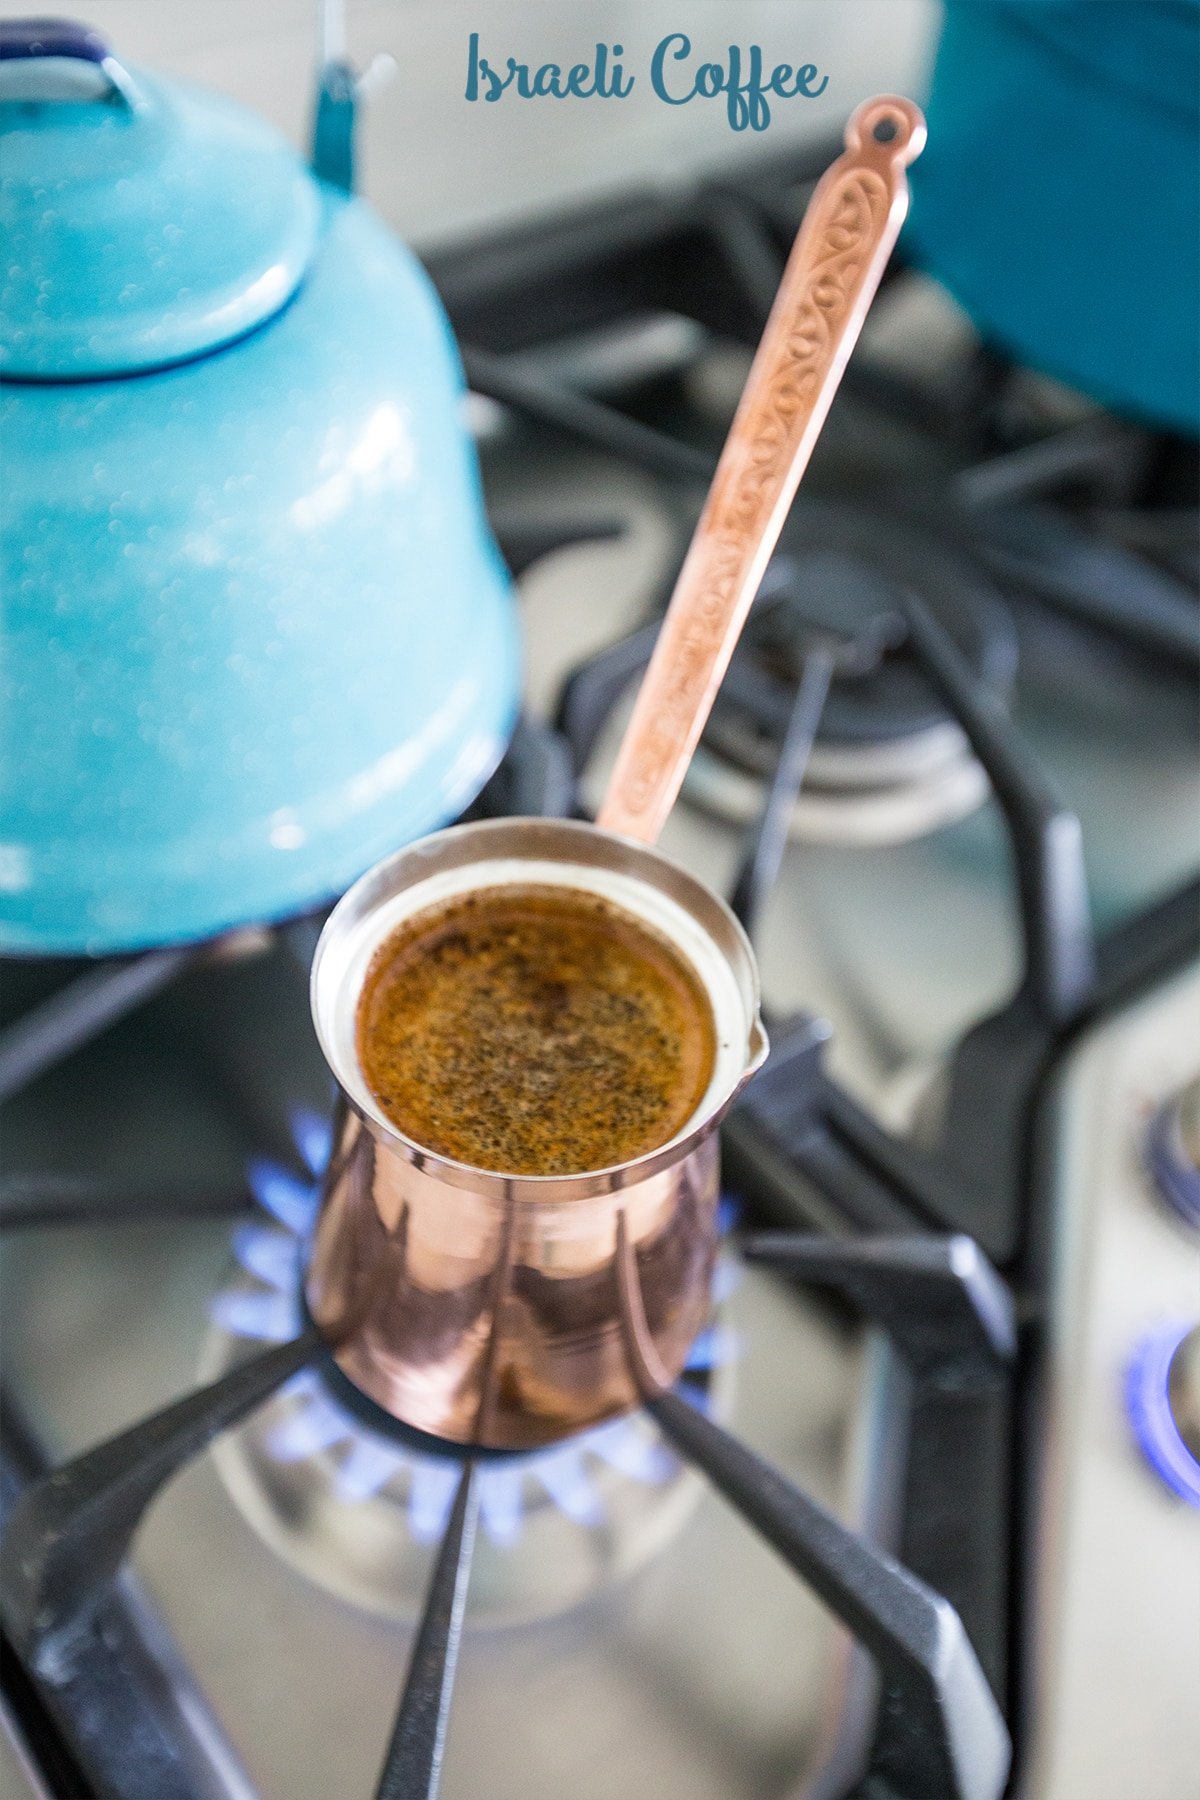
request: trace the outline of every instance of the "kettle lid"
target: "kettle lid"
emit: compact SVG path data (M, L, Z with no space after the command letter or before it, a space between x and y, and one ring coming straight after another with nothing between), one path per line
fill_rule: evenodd
M0 376L46 380L97 377L157 368L195 357L239 337L277 312L296 290L316 246L321 208L316 182L291 146L269 124L221 96L123 66L96 32L67 20L25 19L0 21L0 223L7 241L0 278Z

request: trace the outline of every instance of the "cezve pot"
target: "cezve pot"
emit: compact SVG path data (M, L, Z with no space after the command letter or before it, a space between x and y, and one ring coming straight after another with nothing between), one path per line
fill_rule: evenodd
M622 1309L620 1250L636 1275L651 1352L673 1381L706 1319L717 1238L718 1123L767 1052L754 958L743 931L726 905L660 851L579 822L516 818L455 826L407 848L363 876L330 914L313 963L312 1002L318 1037L341 1090L341 1103L305 1287L305 1306L330 1344L351 1406L371 1405L429 1437L515 1451L551 1442L638 1404ZM572 1176L521 1177L470 1168L422 1147L391 1124L366 1084L356 1051L356 1013L365 973L375 952L403 919L453 895L516 881L599 893L670 940L694 970L711 1003L718 1048L709 1086L692 1116L667 1144L623 1165Z
M447 323L422 269L362 202L343 190L351 103L326 112L317 129L324 180L265 123L219 96L121 65L95 33L63 21L6 21L0 31L1 222L6 240L0 299L3 446L3 771L0 792L0 950L18 953L102 953L206 936L242 922L285 916L334 896L379 856L457 816L496 765L514 720L519 679L517 630L509 583L482 513L474 453L462 423L462 374Z

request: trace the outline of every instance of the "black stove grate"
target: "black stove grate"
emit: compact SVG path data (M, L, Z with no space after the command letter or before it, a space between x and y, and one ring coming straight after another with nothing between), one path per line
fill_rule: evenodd
M886 1134L823 1070L824 1028L810 1018L791 1022L726 1130L727 1165L754 1218L790 1229L750 1238L746 1252L795 1279L832 1288L886 1332L903 1378L905 1489L898 1560L845 1528L677 1394L647 1391L647 1404L665 1433L848 1625L881 1673L873 1727L848 1762L841 1792L989 1800L1003 1790L1012 1719L1013 1460L1019 1397L1017 1311L1026 1335L1037 1330L1029 1187L1038 1106L1056 1054L1085 1020L1196 949L1196 903L1183 895L1093 945L1078 823L1045 787L995 693L927 608L903 587L850 624L817 618L803 635L763 810L748 834L734 900L751 929L779 866L787 823L838 670L884 656L905 658L970 742L998 797L1012 844L1026 971L1011 1004L967 1035L955 1058L940 1141L921 1151ZM7 1456L0 1608L11 1647L13 1705L38 1726L60 1792L144 1800L208 1800L206 1765L160 1675L166 1651L133 1607L119 1571L143 1510L165 1480L324 1349L309 1330L50 1473ZM817 151L805 165L775 162L682 199L637 200L438 259L433 268L461 338L471 386L539 427L570 434L668 483L695 490L712 470L711 448L664 432L649 401L617 404L530 370L529 350L645 312L670 312L746 345L756 340L810 182L827 160ZM938 510L938 530L1002 587L1136 645L1171 669L1195 663L1200 633L1170 501L1189 451L1111 419L1039 432L1021 411L1019 374L985 346L972 364L970 393L946 398L859 358L847 388L957 452L953 486L907 496L910 519ZM470 1562L476 1496L468 1459L437 1560L377 1794L389 1800L435 1793ZM480 810L577 813L574 778L618 694L650 656L653 622L579 672L564 693L558 733L523 722ZM12 1095L217 948L202 946L91 968L0 1036L0 1092ZM118 1196L98 1185L27 1178L6 1184L0 1221L7 1226L239 1208L247 1196L200 1189ZM557 545L611 529L592 525L555 532L512 527L505 548L515 569ZM304 920L279 929L305 960L313 930Z
M878 1664L884 1685L879 1773L894 1762L905 1792L946 1794L947 1800L985 1800L1000 1793L1009 1759L1008 1733L960 1618L951 1604L884 1552L854 1534L676 1392L649 1396L647 1407L674 1446L701 1471L851 1629ZM0 1554L0 1603L8 1636L65 1730L71 1729L70 1701L104 1657L103 1612L141 1517L165 1481L291 1377L326 1354L319 1335L313 1329L248 1359L224 1376L27 1486L8 1519ZM956 1375L1012 1356L1011 1308L1002 1285L966 1238L939 1246L902 1240L841 1247L803 1238L760 1241L757 1255L843 1289L892 1324L910 1293L920 1296L926 1328L899 1336L920 1374ZM473 1464L468 1456L435 1566L377 1796L416 1800L436 1793L474 1529ZM159 1741L153 1755L144 1742L118 1791L129 1800L162 1795L177 1774L169 1745Z
M956 1473L955 1490L1002 1498L1010 1483L1012 1298L974 1241L938 1229L971 1212L972 1188L945 1152L919 1153L889 1138L819 1068L822 1033L810 1021L786 1034L757 1087L742 1105L731 1140L774 1152L783 1168L802 1174L826 1197L828 1226L858 1234L846 1241L793 1235L752 1241L750 1254L837 1289L888 1332L909 1374L910 1477L944 1494L947 1469ZM1005 1572L1009 1566L1003 1503L976 1508L976 1529L958 1537L958 1579L962 1611L903 1566L843 1528L734 1439L675 1395L655 1395L647 1403L663 1430L833 1608L874 1656L884 1678L871 1770L898 1791L954 1795L998 1794L1008 1742L971 1640L978 1645L996 1690L1004 1692ZM3 1609L6 1629L69 1732L64 1699L97 1659L99 1614L144 1508L159 1487L221 1431L323 1353L315 1333L260 1354L214 1384L33 1483L15 1508L4 1541ZM912 652L958 718L990 775L1014 837L1028 972L1007 1017L1032 1017L1052 1036L1085 1011L1094 994L1092 946L1076 827L1048 798L1001 711L984 703L944 633L916 606L905 617ZM434 1793L470 1556L473 1493L466 1465L429 1594L379 1791L381 1795ZM787 783L776 784L747 845L745 866L764 879ZM113 1016L113 1006L96 1006L97 980L84 976L82 1017L55 1039L63 1055ZM906 1510L924 1525L929 1549L943 1545L933 1493ZM146 1756L126 1796L160 1791L163 1769ZM770 1166L741 1171L763 1211L773 1197ZM1031 1113L1031 1094L1015 1096L1014 1117L998 1117L1003 1136ZM810 684L801 746L809 740L821 684ZM26 1079L48 1066L46 1049L25 1062ZM54 1002L53 1022L72 1025L72 1006ZM164 976L154 952L148 995Z

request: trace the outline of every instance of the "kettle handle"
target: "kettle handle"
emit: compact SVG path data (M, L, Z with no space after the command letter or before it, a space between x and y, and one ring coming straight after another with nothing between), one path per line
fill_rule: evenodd
M354 146L357 109L357 78L352 66L343 60L329 60L320 68L313 120L311 162L317 177L343 192L352 193L354 186Z
M99 68L108 80L112 92L133 111L142 104L142 97L128 71L113 54L105 39L94 29L80 22L63 18L29 17L0 21L0 61L63 59L85 61Z

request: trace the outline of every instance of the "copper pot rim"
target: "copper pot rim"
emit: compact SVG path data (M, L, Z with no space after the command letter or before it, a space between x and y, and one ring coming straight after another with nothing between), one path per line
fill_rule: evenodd
M582 821L517 817L453 825L414 842L372 866L349 888L326 921L314 953L309 987L312 1015L319 1044L338 1085L343 1104L359 1118L372 1138L431 1177L483 1197L500 1198L522 1206L541 1207L611 1195L676 1167L710 1135L768 1054L769 1042L760 1014L760 988L756 958L746 933L727 903L682 865L662 851ZM656 870L663 890L678 901L684 893L717 922L737 955L729 959L749 1017L745 1061L739 1076L705 1101L683 1128L664 1144L631 1161L573 1174L534 1176L475 1168L425 1147L360 1100L343 1079L338 1051L326 1030L319 988L322 966L330 947L358 910L371 906L372 897L399 891L392 884L400 869L434 859L438 852L468 840L481 844L478 863L497 857L499 844L521 834L538 843L549 860L545 842L561 835L574 846L606 844L609 855L627 864L629 872ZM714 933L717 949L726 949Z

